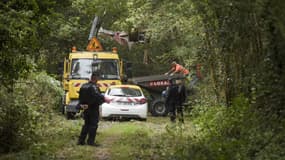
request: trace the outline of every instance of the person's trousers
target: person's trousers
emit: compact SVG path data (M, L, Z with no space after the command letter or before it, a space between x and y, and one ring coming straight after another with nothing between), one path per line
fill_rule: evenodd
M170 119L173 123L175 121L176 117L176 107L175 102L170 102L167 104L169 111Z
M177 117L176 112L177 112L179 116L179 121L183 123L184 123L183 109L182 105L178 105L174 103L176 102L173 102L168 104L169 106L169 111L170 119L173 123L176 119L176 115Z
M182 105L178 105L177 108L177 114L180 115L178 119L179 119L180 122L184 123L184 119L183 110L183 106Z
M85 144L85 140L88 134L87 144L91 145L94 144L96 136L97 128L98 128L99 114L96 114L96 112L84 112L84 126L83 124L82 129L79 138L79 143L81 144Z

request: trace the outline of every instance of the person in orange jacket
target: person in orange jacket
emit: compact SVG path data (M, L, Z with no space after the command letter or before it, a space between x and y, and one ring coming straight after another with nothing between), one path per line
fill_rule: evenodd
M189 70L188 70L181 65L177 63L174 61L171 63L171 68L167 73L166 71L165 75L169 75L170 73L170 76L174 75L175 73L182 74L186 77L189 75Z

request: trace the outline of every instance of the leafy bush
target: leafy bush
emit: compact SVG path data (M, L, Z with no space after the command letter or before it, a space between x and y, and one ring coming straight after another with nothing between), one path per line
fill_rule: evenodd
M200 138L205 147L209 150L212 156L212 159L281 159L284 155L284 151L281 151L284 146L284 127L281 127L284 122L281 117L275 116L267 117L263 117L261 113L250 105L247 99L241 96L235 99L232 106L227 108L222 106L208 108L204 113L194 119L195 125Z
M8 93L4 87L1 87L0 92L0 106L1 104L0 113L0 153L20 150L36 142L39 137L43 132L43 131L48 124L49 120L53 115L55 113L54 110L59 107L60 101L61 96L63 92L60 86L58 81L44 73L37 73L29 75L28 79L19 81L14 87L12 92Z
M1 145L0 146L0 153L5 152L17 150L21 149L28 145L32 143L35 137L35 122L33 122L33 114L24 99L21 95L17 95L13 93L8 93L8 95L6 90L2 88L0 92L1 92L0 101L1 105L0 112L0 140Z

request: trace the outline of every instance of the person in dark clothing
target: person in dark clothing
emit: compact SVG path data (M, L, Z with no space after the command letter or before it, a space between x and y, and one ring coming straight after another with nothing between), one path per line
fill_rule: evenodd
M175 84L175 80L170 78L169 83L170 84L167 89L166 99L166 103L168 111L169 111L170 119L173 122L175 122L176 116L176 109L178 93L178 86Z
M169 79L170 85L167 89L166 100L166 105L169 112L171 122L175 122L176 118L176 111L179 115L180 113L179 121L183 123L184 123L183 114L183 103L185 102L186 98L186 91L185 87L182 82L182 80L177 80L171 79L170 81Z
M97 81L99 76L100 75L96 72L91 75L91 78L89 82L82 85L79 92L79 103L82 109L84 109L83 116L84 120L84 124L81 131L78 142L78 145L83 145L85 144L85 140L88 134L87 144L93 146L98 146L100 145L95 143L96 134L98 126L99 118L99 105L101 105L104 101L104 97L101 95L99 87L97 87Z

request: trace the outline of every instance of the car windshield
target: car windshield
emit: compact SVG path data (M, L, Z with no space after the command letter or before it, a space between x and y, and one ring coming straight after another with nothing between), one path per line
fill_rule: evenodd
M95 59L97 60L91 59L74 59L72 60L71 73L71 78L74 79L89 79L91 75L92 71L96 71L100 73L101 77L99 78L105 80L108 79L120 79L119 73L118 60L106 59Z
M138 89L126 87L117 87L109 89L108 93L107 94L111 96L118 96L131 97L135 97L142 96L142 94L140 90Z

